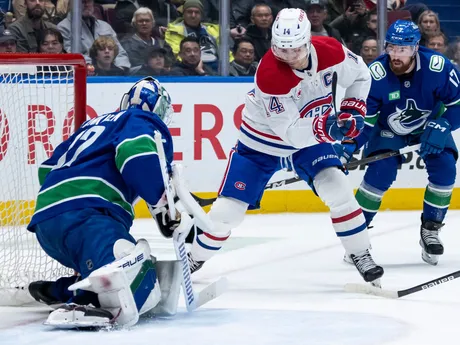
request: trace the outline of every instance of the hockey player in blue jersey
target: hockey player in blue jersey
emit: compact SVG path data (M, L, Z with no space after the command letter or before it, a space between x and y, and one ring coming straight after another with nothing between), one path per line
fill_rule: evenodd
M145 200L155 216L166 217L165 188L156 144L154 138L156 132L161 133L167 164L173 161L173 143L168 127L173 111L169 94L155 79L148 77L136 83L123 98L118 112L102 115L87 121L67 140L58 146L51 157L40 166L39 173L41 188L36 201L36 208L28 228L34 233L45 252L65 266L71 268L80 274L82 280L75 284L75 277L64 277L55 282L36 282L30 291L35 298L48 303L67 301L64 305L50 314L46 323L58 327L78 327L114 324L125 326L134 325L142 314L154 308L160 300L161 296L154 259L151 255L148 243L142 239L136 242L129 232L134 216L133 206L139 197ZM177 224L167 222L159 224L162 232L173 231Z
M458 72L447 58L433 51L419 46L420 34L418 27L413 22L398 20L387 30L385 47L386 53L375 60L369 67L372 77L372 84L367 103L367 112L364 131L356 139L336 144L336 152L345 160L350 160L353 153L364 145L364 156L369 156L388 151L398 150L406 146L421 143L419 154L425 163L428 176L428 182L424 197L420 233L420 244L422 248L422 259L429 264L436 265L439 257L445 251L439 235L450 201L456 176L456 163L458 152L451 133L460 126L460 93ZM397 156L369 164L363 180L357 192L356 197L363 210L368 227L378 211L384 194L396 179L398 165L403 162L403 157Z

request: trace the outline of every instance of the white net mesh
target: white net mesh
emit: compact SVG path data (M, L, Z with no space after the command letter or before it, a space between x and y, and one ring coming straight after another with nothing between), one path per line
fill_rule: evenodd
M52 280L72 272L47 256L40 247L34 234L25 229L34 210L36 196L39 189L38 174L38 166L49 157L56 146L73 131L73 122L69 117L73 116L74 98L74 68L70 66L47 66L13 65L0 63L0 305L16 305L31 301L31 297L27 294L27 286L30 282L38 280Z

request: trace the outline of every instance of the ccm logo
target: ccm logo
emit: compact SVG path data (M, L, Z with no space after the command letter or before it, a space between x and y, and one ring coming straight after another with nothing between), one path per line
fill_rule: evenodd
M234 183L234 185L236 189L241 190L245 190L246 186L246 184L242 182L238 181Z
M445 132L447 128L446 127L442 127L442 126L433 122L430 122L426 125L429 127L431 127L437 130L441 130L441 132Z

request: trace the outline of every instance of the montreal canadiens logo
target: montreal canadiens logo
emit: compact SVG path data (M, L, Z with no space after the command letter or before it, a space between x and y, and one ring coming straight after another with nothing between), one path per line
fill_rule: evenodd
M245 190L246 186L246 184L242 182L238 181L234 183L234 185L236 189L241 190Z

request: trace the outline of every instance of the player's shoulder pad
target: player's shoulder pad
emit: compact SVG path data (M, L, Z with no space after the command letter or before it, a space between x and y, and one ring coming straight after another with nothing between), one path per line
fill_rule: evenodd
M272 95L284 95L289 93L292 88L299 84L302 79L296 76L289 65L278 60L274 55L270 49L264 56L261 61L256 72L256 83L258 88L264 93Z
M387 54L383 54L375 59L368 67L371 75L374 81L379 81L384 80L387 75L387 70L389 69L388 60L388 56Z
M451 70L448 68L445 69L446 65L451 64L449 60L444 57L443 55L436 52L430 49L420 46L418 52L420 60L421 65L423 69L428 70L435 73L440 73L445 70Z
M318 64L317 72L324 70L332 66L339 64L345 60L345 52L341 43L334 38L322 36L313 36L311 42L314 47L316 51Z

